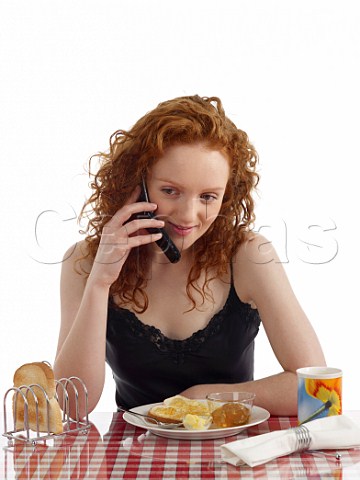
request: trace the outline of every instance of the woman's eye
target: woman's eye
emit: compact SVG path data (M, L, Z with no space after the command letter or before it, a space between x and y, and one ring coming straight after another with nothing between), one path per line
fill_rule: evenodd
M217 196L213 194L202 194L201 197L205 202L206 200L206 203L212 202L217 200Z
M165 187L160 190L167 195L173 195L177 192L172 188L168 187Z

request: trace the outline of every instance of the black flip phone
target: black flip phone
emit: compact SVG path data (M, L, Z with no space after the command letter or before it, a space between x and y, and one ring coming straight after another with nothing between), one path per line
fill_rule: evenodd
M167 257L171 263L175 263L179 261L181 257L181 253L180 252L164 229L158 228L149 228L146 230L150 233L162 233L162 236L156 243L161 249ZM144 178L142 180L142 191L138 201L150 202ZM138 218L154 218L155 214L151 212L146 211L135 215Z

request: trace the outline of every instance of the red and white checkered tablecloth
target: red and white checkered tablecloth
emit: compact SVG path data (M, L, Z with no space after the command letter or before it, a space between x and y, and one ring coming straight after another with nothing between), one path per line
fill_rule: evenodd
M271 417L268 421L243 431L238 435L222 439L200 441L176 440L156 436L143 429L127 424L122 418L122 414L114 413L111 419L107 413L107 422L98 414L91 417L93 424L89 432L65 435L45 444L39 443L34 446L20 442L10 447L6 447L6 440L2 441L3 449L1 453L0 478L9 479L162 479L170 480L193 479L320 479L331 478L344 480L348 478L360 479L360 450L350 450L342 451L341 462L332 457L307 454L293 454L254 468L245 466L235 467L221 461L220 448L221 444L254 435L266 433L273 430L286 429L296 425L296 420L284 417ZM97 427L102 423L102 428Z

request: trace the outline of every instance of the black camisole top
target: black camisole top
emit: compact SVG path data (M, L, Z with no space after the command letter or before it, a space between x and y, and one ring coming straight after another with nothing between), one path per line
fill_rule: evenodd
M254 363L254 340L259 330L260 318L257 310L239 299L232 283L227 300L223 308L213 317L205 328L195 332L192 336L184 340L175 340L165 337L159 329L142 323L133 312L116 306L112 300L109 301L106 340L106 361L112 370L116 385L116 402L118 407L128 408L162 401L196 384L233 383L249 381L253 379Z

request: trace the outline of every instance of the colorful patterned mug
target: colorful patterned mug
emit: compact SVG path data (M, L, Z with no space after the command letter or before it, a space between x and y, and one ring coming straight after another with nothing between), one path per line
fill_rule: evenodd
M300 424L323 417L334 415L340 415L342 412L342 370L336 368L324 367L306 367L297 370L298 382L298 423Z

